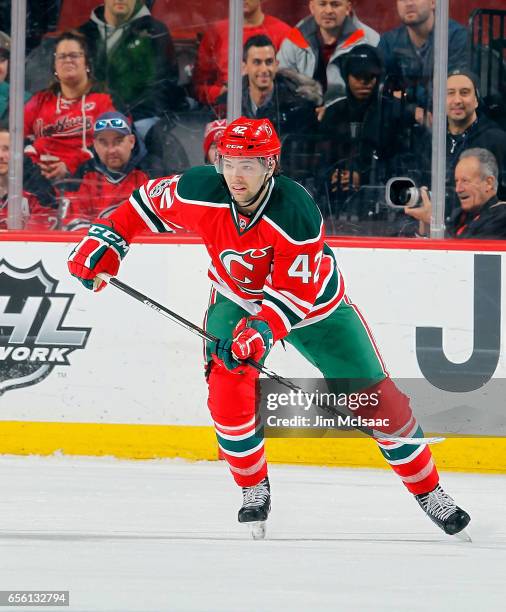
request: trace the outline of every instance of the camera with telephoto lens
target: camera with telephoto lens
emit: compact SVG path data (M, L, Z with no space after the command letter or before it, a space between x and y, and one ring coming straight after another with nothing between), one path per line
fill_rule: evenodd
M394 177L389 179L385 188L385 197L387 205L391 208L398 209L406 207L414 208L422 205L421 189L417 187L415 183L411 178L405 177ZM431 195L429 190L428 194L430 199Z

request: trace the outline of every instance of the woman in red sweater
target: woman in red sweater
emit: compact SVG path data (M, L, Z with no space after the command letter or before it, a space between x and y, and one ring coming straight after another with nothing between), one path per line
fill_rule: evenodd
M115 110L111 96L98 87L92 76L88 50L85 38L76 31L68 31L61 34L57 41L54 57L54 69L55 81L46 89L35 94L25 106L24 121L24 134L32 142L25 149L25 153L30 156L39 167L43 176L52 182L74 173L78 166L92 156L90 149L92 144L93 126L97 117L105 111Z

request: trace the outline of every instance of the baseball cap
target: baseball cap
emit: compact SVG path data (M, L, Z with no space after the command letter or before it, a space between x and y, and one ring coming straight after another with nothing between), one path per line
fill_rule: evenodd
M383 63L380 55L376 48L366 44L361 44L351 49L349 52L342 56L342 72L345 79L350 74L354 75L363 74L371 74L379 76L383 73Z
M217 119L207 124L205 128L205 132L203 144L204 157L207 158L211 145L219 140L223 134L227 123L226 119Z
M98 133L107 130L114 131L126 136L132 134L130 122L126 116L119 112L115 111L108 111L98 116L94 125L94 137Z

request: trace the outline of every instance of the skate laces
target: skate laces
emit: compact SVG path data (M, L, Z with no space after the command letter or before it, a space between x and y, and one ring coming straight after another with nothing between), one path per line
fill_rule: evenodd
M439 519L444 521L454 513L457 508L455 501L438 485L434 490L427 494L418 496L419 502L427 513Z
M261 506L269 499L270 495L268 483L267 479L263 479L259 484L251 487L243 487L243 507L252 507Z

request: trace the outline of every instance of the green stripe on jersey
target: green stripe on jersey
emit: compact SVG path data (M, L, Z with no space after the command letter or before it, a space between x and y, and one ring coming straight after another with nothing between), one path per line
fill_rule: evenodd
M326 243L324 246L324 255L329 255L333 258L334 268L332 275L325 288L323 294L318 297L313 306L318 306L329 302L337 295L339 288L339 273L337 268L337 264L334 256L330 248Z
M292 327L296 324L303 320L302 318L296 315L290 308L286 303L275 297L266 289L264 292L264 298L262 302L264 304L269 305L268 302L271 302L279 308L288 319Z
M148 218L155 227L159 233L166 233L169 231L164 226L162 222L158 217L144 202L141 195L139 190L135 190L132 195L132 198L135 200L136 204Z
M251 436L242 440L231 440L221 437L218 431L216 434L219 444L225 451L236 452L245 452L250 451L257 447L262 441L264 437L263 427L254 432Z
M412 454L419 449L420 445L404 444L398 448L392 449L387 449L379 447L383 455L387 461L396 461L408 458ZM423 437L423 432L419 426L412 438L419 438Z

